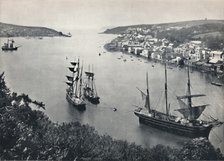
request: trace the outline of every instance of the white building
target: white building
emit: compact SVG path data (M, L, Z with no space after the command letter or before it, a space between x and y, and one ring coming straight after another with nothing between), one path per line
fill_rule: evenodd
M209 62L212 63L217 63L219 61L224 61L224 51L211 51L210 54L210 58Z

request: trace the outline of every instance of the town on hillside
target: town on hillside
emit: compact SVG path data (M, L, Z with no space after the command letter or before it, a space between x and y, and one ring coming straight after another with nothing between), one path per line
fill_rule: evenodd
M165 38L158 38L157 33L158 29L153 31L148 28L133 27L129 27L125 32L119 35L113 40L105 46L106 49L112 51L120 51L148 58L148 59L157 61L161 61L165 59L171 64L178 65L184 65L185 60L189 60L189 65L203 72L209 72L214 73L219 75L217 76L224 76L224 53L223 49L221 50L216 50L208 48L205 42L200 40L192 40L186 41L177 45ZM169 27L165 30L171 30ZM178 26L174 29L178 30Z

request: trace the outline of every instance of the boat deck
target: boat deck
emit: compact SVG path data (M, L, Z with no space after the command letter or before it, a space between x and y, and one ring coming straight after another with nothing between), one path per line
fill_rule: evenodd
M147 117L152 117L156 119L165 121L169 122L173 122L173 123L182 125L194 127L197 126L208 126L207 122L206 121L202 121L194 120L194 122L191 122L188 120L187 119L172 115L167 116L166 114L155 110L151 110L151 113L149 113L146 111L135 111L138 112L140 114L145 115Z
M161 112L154 110L153 110L149 113L141 111L134 111L135 115L139 117L139 122L156 128L179 135L188 137L192 138L199 137L208 137L209 133L213 126L210 124L205 122L199 121L190 122L189 120L185 119L175 116L168 116L165 114Z

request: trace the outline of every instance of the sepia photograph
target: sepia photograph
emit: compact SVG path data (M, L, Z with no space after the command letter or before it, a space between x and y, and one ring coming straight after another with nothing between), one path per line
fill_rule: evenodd
M224 0L218 0L16 0L0 0L0 148L0 160L61 160L86 161L224 161L224 13Z

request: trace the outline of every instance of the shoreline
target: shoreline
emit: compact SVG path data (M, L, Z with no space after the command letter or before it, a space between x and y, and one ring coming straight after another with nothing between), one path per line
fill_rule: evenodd
M126 51L123 51L120 47L116 47L112 45L111 46L113 39L111 42L107 43L104 45L104 49L109 52L121 52L123 54L129 55L141 58L150 62L159 63L163 64L164 60L163 59L149 58L142 55L138 55L133 53L130 53ZM201 73L209 74L215 76L219 79L224 83L224 72L223 72L212 70L209 68L203 68L203 66L199 65L198 67L195 63L191 63L189 66L191 68ZM167 61L167 65L174 67L180 67L181 66L177 63L175 63L173 62ZM183 66L182 64L181 67L185 67L186 67L189 65L184 62ZM197 61L200 62L202 61Z
M45 27L35 26L27 26L17 25L5 23L0 22L0 29L1 27L0 33L0 37L7 37L5 38L14 37L54 37L58 36L69 37L73 36L70 33L66 34L65 34L61 31L57 31L53 29Z
M184 143L182 149L176 149L168 146L166 147L162 145L157 145L151 148L143 148L142 146L122 140L113 139L110 135L99 135L95 129L87 124L82 125L78 122L72 122L59 124L52 121L49 118L45 113L37 109L30 108L32 103L38 107L45 109L45 105L41 102L32 100L27 94L18 94L9 90L4 80L4 71L0 76L0 91L1 95L0 110L1 117L0 118L0 128L3 133L0 137L2 144L0 144L0 160L100 160L117 160L115 161L124 160L128 160L132 161L141 160L164 160L164 156L167 160L181 160L185 159L190 160L192 156L196 156L195 160L202 160L213 159L211 160L223 159L223 155L220 150L215 148L206 138L196 138ZM196 155L198 153L201 155Z

